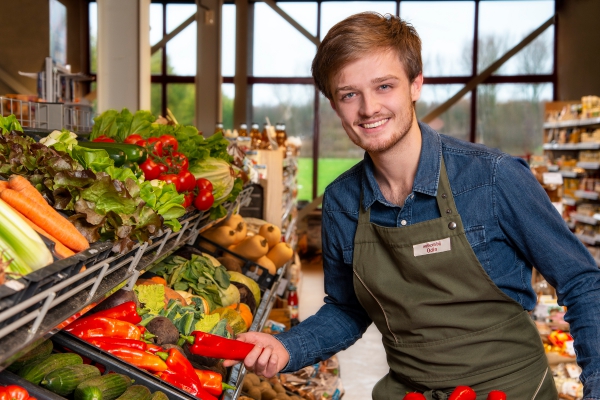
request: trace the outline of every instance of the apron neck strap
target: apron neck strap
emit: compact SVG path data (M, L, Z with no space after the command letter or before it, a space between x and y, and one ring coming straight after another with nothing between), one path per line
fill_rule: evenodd
M457 215L458 214L452 193L445 165L444 159L442 154L441 161L440 173L436 198L439 210L441 216L453 214Z
M451 189L447 173L443 156L441 158L440 173L436 198L439 210L441 216L453 214L458 215ZM363 191L361 187L358 224L370 224L370 208L365 210L363 202Z

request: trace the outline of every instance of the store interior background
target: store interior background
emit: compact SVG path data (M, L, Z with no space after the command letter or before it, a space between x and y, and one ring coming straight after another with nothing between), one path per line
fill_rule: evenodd
M195 1L101 0L97 3L84 0L59 0L67 9L67 61L72 71L93 75L97 80L84 91L97 90L97 96L90 96L99 113L109 108L149 109L161 115L168 106L184 124L193 124L209 135L218 120L231 129L255 121L262 124L266 115L273 122L286 122L289 136L302 138L299 199L305 204L322 194L327 183L363 156L344 137L326 100L317 94L310 80L310 64L290 65L297 59L288 55L295 51L301 60L311 60L317 47L263 2L202 0L197 19L166 46L166 56L161 49L153 56L148 49L197 10ZM600 10L600 0L416 1L402 0L398 2L309 2L278 2L282 9L294 18L314 36L322 38L329 27L346 16L340 11L399 10L415 16L413 23L423 38L425 54L428 38L444 30L429 29L427 11L436 6L467 10L465 14L449 13L443 26L450 38L455 30L474 35L474 9L484 10L489 2L514 9L515 18L500 21L508 39L489 41L480 33L477 51L501 55L528 33L515 24L528 19L517 13L538 7L555 9L556 23L543 36L548 47L547 63L541 69L515 73L499 71L497 75L507 75L502 83L482 85L478 88L475 126L471 126L472 92L442 116L441 132L485 143L519 156L541 154L543 113L543 102L579 100L583 95L600 95L600 31L597 26ZM20 76L17 71L38 72L48 54L49 32L49 0L0 0L0 8L4 17L0 29L0 94L15 93L22 87L31 93L37 93L35 80ZM349 399L370 398L370 387L388 371L377 331L372 326L359 343L340 355L342 377ZM464 59L472 47L457 45L451 62L426 55L424 77L433 79L425 88L428 101L417 110L421 116L453 95L473 75ZM318 224L305 223L307 256L300 296L300 318L305 318L317 310L323 300L322 273L318 259L319 243ZM529 141L511 142L509 128L493 126L494 108L510 102L521 111L513 127L519 132L526 128ZM534 107L527 109L525 99L507 99L525 85L530 96L537 96ZM542 15L530 15L531 31L551 16ZM284 47L270 38L282 35L289 38ZM486 19L480 14L479 32L486 32ZM486 103L490 89L498 103ZM104 20L89 21L94 13L103 15ZM321 25L317 24L317 8L320 12ZM331 170L332 159L340 170ZM98 50L97 58L92 55L99 42ZM311 17L300 10L309 8Z

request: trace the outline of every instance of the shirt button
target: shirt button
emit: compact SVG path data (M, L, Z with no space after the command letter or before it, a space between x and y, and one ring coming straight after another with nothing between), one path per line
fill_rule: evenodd
M402 220L401 223L402 227L403 226L407 225L407 221L406 220Z

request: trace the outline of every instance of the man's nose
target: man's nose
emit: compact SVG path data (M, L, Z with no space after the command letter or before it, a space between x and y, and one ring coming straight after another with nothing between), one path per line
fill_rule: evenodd
M369 93L363 94L361 106L360 110L361 116L370 117L380 112L381 106L378 101L374 95Z

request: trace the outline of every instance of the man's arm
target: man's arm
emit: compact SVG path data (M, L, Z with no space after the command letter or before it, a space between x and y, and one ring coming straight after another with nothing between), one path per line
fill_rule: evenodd
M344 263L343 255L342 232L337 225L339 214L333 217L327 210L328 197L326 193L323 208L322 233L323 263L325 278L325 303L318 312L290 330L273 336L262 333L248 333L240 335L241 340L253 343L260 349L266 349L261 352L255 348L244 361L246 366L257 373L271 376L280 370L284 372L296 371L306 366L328 358L340 351L347 348L358 340L372 322L359 302L354 291L352 265ZM226 365L233 365L231 361Z
M498 221L505 234L516 248L544 277L556 289L559 303L567 307L565 319L569 323L574 342L578 363L583 370L581 379L584 384L584 399L600 399L600 270L586 248L571 232L541 186L530 171L525 162L506 157L499 160L494 196L495 210Z

